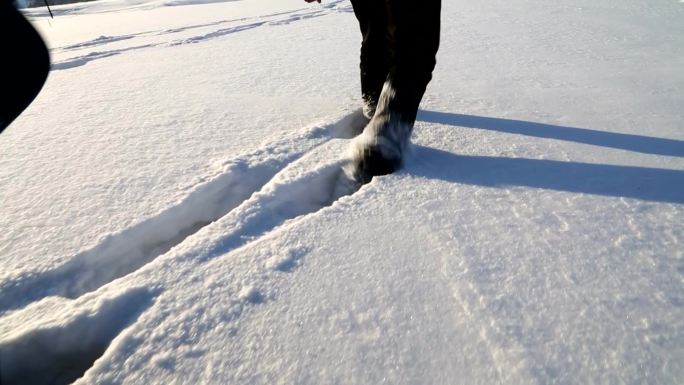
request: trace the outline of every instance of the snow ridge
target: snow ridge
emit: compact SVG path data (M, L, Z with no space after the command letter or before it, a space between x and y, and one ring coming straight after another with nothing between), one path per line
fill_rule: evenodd
M143 311L152 305L155 293L147 288L138 287L110 295L104 295L92 304L66 315L62 313L60 318L39 326L29 325L16 331L6 339L0 341L0 365L1 381L4 385L27 384L41 385L46 384L68 384L80 377L104 352L117 335L125 328L136 320Z
M259 239L266 233L288 221L330 205L340 197L333 194L346 159L340 157L348 144L347 140L361 130L367 121L358 110L331 124L315 126L266 145L259 150L239 156L224 163L220 172L212 177L200 178L201 182L181 202L119 233L107 235L98 245L71 258L67 263L52 270L15 277L0 283L0 310L5 310L0 336L0 372L3 384L68 384L81 377L106 350L123 329L132 324L163 290L163 282L103 287L115 279L133 274L162 255L167 255L164 265L154 265L151 270L168 267L185 270ZM280 272L293 271L302 253L294 251L268 262L270 269ZM239 297L247 303L258 304L267 298L255 287L244 287ZM182 242L206 227L205 232L196 241ZM130 342L130 336L121 336L120 341L125 344ZM215 240L206 247L207 235ZM169 251L182 243L177 251ZM7 312L27 305L21 310Z
M330 154L343 154L348 142L343 140L332 140L293 163L279 173L259 191L221 220L221 227L229 230L218 243L200 256L191 256L201 261L224 254L248 243L289 220L312 213L332 204L341 197L336 194L336 183L342 174L342 166L346 163L345 159L329 159Z
M224 239L222 248L243 244L246 237L258 235L290 218L315 210L330 203L334 181L338 177L342 160L326 163L327 151L315 151L303 158L304 162L296 162L287 167L282 173L278 172L306 153L335 137L350 137L362 127L365 121L360 111L356 111L331 124L315 126L292 137L287 137L265 146L261 149L227 161L218 174L199 184L179 203L119 233L106 236L95 246L70 258L66 263L52 270L11 277L0 283L0 311L20 308L30 302L49 296L76 298L138 269L163 254L205 226L229 213L233 235ZM342 141L335 144L341 154ZM253 193L260 189L259 193L248 200Z

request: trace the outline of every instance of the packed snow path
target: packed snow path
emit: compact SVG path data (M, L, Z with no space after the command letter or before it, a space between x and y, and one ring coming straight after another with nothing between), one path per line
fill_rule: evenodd
M0 138L0 384L228 383L559 384L679 384L684 382L684 146L682 129L684 97L684 3L669 0L525 2L520 0L445 3L438 66L419 113L412 153L401 173L380 178L345 197L332 194L349 142L364 123L357 110L359 38L351 7L345 0L306 5L300 0L187 1L108 0L54 7L56 18L48 23L41 8L27 11L52 48L53 72L37 100Z

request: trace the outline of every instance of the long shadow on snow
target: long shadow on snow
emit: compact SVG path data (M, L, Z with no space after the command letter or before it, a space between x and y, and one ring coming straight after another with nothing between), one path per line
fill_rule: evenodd
M417 119L422 121L455 126L481 129L535 137L561 140L599 146L657 155L684 157L684 141L638 135L608 132L581 128L569 127L507 119L485 117L433 111L420 111Z
M416 158L420 160L410 167L408 172L428 178L442 180L455 183L492 187L519 186L597 195L638 199L648 201L684 204L684 171L630 166L623 166L517 158L477 156L465 156L427 147L415 146Z

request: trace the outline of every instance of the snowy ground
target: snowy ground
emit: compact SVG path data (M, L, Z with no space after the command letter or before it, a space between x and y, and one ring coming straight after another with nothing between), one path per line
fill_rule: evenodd
M26 11L52 48L53 69L44 89L29 109L0 136L0 384L103 384L372 384L684 384L684 92L684 3L672 0L447 1L443 6L442 43L434 78L425 96L413 138L414 150L401 173L376 179L348 197L329 198L349 141L357 127L359 31L347 0L308 5L299 0L188 1L102 0L55 7L55 20L47 20L45 8Z

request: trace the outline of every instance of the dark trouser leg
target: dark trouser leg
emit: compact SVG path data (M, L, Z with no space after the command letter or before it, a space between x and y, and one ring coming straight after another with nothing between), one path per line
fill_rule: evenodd
M2 84L2 100L0 104L0 132L12 122L31 102L42 88L48 73L50 64L47 48L38 34L9 1L0 0L0 52L4 53L0 63L0 84Z
M400 167L404 153L409 143L419 104L431 77L439 44L440 16L441 4L440 0L427 0L419 2L410 0L366 0L381 3L385 6L387 21L385 29L389 53L389 71L378 102L377 111L365 129L364 134L359 142L358 152L354 160L354 177L362 183L368 182L373 176L391 173Z
M418 107L426 88L432 77L432 72L436 63L435 58L439 45L441 0L433 0L415 1L409 0L384 0L387 7L388 17L387 33L389 37L390 65L388 80L389 85L394 89L394 98L390 97L388 101L390 110L394 113L398 113L402 121L413 124L415 120Z
M369 120L373 115L379 99L383 85L387 78L389 71L389 47L387 37L387 12L383 2L375 0L351 0L362 34L362 41L360 57L361 86L364 105L364 113Z

